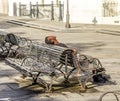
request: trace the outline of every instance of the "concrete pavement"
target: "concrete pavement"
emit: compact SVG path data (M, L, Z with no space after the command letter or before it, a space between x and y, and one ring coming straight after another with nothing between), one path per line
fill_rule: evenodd
M92 24L88 24L74 23L70 23L71 27L72 28L65 28L65 24L64 22L56 21L45 20L35 19L23 16L24 17L19 17L13 16L15 17L9 16L0 16L0 18L8 20L9 23L12 23L23 26L30 27L34 28L39 29L50 31L58 32L73 33L78 32L76 33L80 32L78 33L85 32L99 32L105 34L120 35L120 30L119 25L101 25L95 24L97 25Z
M107 74L110 74L113 80L117 81L117 85L112 85L108 84L101 86L94 87L94 89L90 88L86 93L80 93L66 92L62 91L62 93L44 94L40 92L39 87L31 86L33 87L27 87L30 83L28 79L26 80L21 80L20 78L20 74L15 70L9 66L7 66L4 62L4 61L0 63L0 100L5 101L97 101L101 94L105 93L107 91L119 90L120 88L120 75L119 77L120 71L120 43L119 36L115 36L120 34L119 33L115 35L108 35L105 33L93 33L94 31L89 29L93 29L96 31L100 31L106 30L119 31L119 26L97 25L96 26L92 25L79 24L71 25L71 30L77 28L76 29L75 31L71 31L68 33L60 31L56 31L52 30L50 31L42 30L39 28L34 29L36 28L25 27L14 25L14 27L12 24L7 27L2 27L7 29L4 29L9 32L26 32L22 34L18 33L18 35L31 38L32 39L37 39L42 40L43 43L44 41L44 37L48 35L53 35L57 36L58 40L67 44L68 45L79 48L81 53L84 53L91 56L99 58L101 61L106 70ZM52 26L55 28L64 28L65 31L67 29L65 28L64 27L64 23L60 22L48 21L32 19L24 17L19 18L9 17L5 16L7 17L2 17L1 22L4 18L5 21L16 20L26 21L22 23L24 24L22 25L27 25L26 22L28 23L41 24L41 26L48 28L45 26ZM108 95L107 100L104 101L115 101L113 96ZM89 91L94 90L93 93ZM81 28L81 30L77 30L77 29ZM9 27L9 26L13 26L13 27ZM38 89L38 91L35 90ZM2 21L1 24L3 23ZM112 34L114 33L113 31Z

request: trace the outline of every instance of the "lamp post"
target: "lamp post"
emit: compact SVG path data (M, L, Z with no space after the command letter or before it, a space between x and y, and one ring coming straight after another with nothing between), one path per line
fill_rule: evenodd
M65 27L68 28L70 28L71 27L69 22L70 18L69 11L69 1L67 0L67 8L66 12L67 10L66 15L66 23Z

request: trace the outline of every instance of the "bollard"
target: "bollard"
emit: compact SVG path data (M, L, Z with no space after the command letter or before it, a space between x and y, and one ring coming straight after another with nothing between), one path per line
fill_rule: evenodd
M39 18L39 10L38 1L36 4L36 18Z
M59 3L59 21L62 21L63 20L62 15L62 5L60 0Z
M97 20L95 16L94 19L92 21L95 26L97 24Z
M54 20L54 9L53 2L52 0L51 7L51 21Z
M17 5L15 1L13 4L13 15L16 16L17 16Z
M19 2L19 16L21 16L21 2Z
M32 3L30 1L30 18L32 18Z

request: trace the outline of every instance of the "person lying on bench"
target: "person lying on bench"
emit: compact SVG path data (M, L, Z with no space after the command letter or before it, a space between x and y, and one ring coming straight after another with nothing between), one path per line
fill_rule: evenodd
M48 44L58 45L59 46L68 48L68 46L62 43L59 43L57 39L56 40L56 36L48 36L46 37L45 38L45 43Z
M59 43L57 39L56 40L56 36L49 36L45 37L45 43L48 44L56 45L61 47L65 47L66 49L66 51L65 49L61 55L62 59L61 57L60 61L63 62L64 65L66 54L68 55L68 59L72 67L73 65L74 67L73 63L74 65L73 60L73 55L71 54L75 53L73 54L77 54L77 49L70 48L66 45L62 43Z

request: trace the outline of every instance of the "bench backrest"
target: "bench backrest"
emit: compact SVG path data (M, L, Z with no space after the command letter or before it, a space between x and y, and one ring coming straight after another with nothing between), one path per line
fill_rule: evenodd
M76 54L73 53L75 52L71 49L67 48L54 45L43 44L39 43L40 44L33 44L33 47L36 48L34 51L37 50L37 53L38 57L42 58L45 57L51 59L53 61L55 61L69 66L76 67L77 68L74 61L76 61Z

